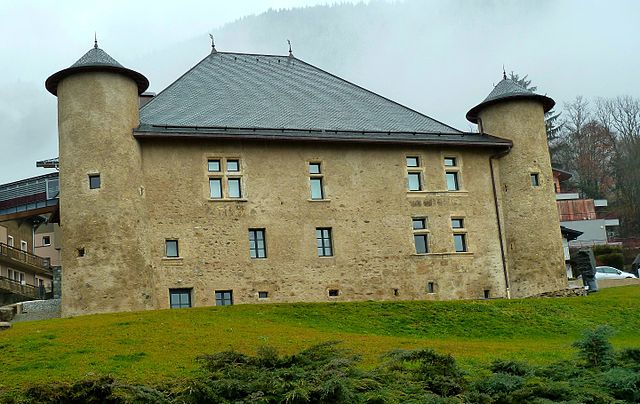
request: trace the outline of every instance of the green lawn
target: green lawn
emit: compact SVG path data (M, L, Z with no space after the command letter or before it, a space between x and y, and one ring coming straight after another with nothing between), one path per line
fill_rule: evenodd
M192 377L199 369L193 358L204 353L211 353L231 348L252 354L259 345L272 345L283 353L292 353L322 341L339 340L348 348L363 356L365 366L375 363L379 355L395 348L431 347L438 351L451 353L466 368L498 358L524 359L536 363L546 363L575 355L571 344L585 329L606 323L617 331L612 341L616 348L640 347L640 286L607 289L588 297L543 299L437 302L372 302L350 303L247 305L96 315L14 324L13 328L0 334L0 392L33 384L77 380L90 376L110 375L125 382L153 384Z

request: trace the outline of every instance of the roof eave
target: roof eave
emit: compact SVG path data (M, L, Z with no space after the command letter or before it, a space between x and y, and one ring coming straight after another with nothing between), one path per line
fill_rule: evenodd
M539 101L542 105L545 113L551 110L555 105L555 101L549 97L537 94L516 94L485 101L470 109L466 115L466 119L473 123L477 124L480 111L488 106L503 102L503 101L522 100L526 99Z
M149 80L143 75L133 70L122 67L107 65L85 65L87 66L70 67L59 71L50 76L45 82L45 86L48 91L57 97L57 89L60 82L65 78L73 74L84 72L112 72L124 75L130 78L136 82L138 89L138 94L142 94L149 86Z

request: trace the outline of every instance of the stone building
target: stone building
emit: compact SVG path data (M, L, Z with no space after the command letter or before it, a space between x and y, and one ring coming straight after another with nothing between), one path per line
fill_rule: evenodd
M550 98L529 92L505 77L486 99L467 113L468 120L479 124L479 133L462 132L293 57L221 52L215 50L158 95L139 98L149 85L145 76L122 66L96 45L70 67L48 77L45 88L58 97L63 283L63 316L99 312L267 302L500 298L521 297L567 287L543 114L555 104Z

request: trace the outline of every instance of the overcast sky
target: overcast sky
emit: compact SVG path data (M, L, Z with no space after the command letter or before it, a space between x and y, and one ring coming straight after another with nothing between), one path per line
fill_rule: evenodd
M465 112L484 98L499 79L501 66L529 75L542 93L547 93L561 105L578 95L611 97L625 94L640 97L638 74L640 70L640 1L456 0L416 1L413 15L383 16L375 20L385 26L361 28L372 36L359 41L326 45L349 50L352 57L327 58L328 50L306 46L304 32L290 32L274 26L272 39L266 32L263 39L229 35L243 25L239 18L273 9L329 4L333 1L294 0L174 1L141 0L133 1L16 1L0 0L0 143L0 184L48 172L35 167L35 161L57 156L56 98L44 90L44 81L49 75L72 64L92 46L93 34L97 32L100 46L123 65L143 73L151 82L150 90L158 92L208 53L208 32L216 32L218 50L286 54L286 38L279 38L280 34L292 37L296 56L462 130L471 130L470 124L464 120Z

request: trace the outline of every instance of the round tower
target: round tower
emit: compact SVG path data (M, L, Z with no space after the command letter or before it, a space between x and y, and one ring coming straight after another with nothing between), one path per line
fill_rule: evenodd
M513 145L509 152L492 158L490 167L496 180L496 194L499 220L503 223L501 234L505 258L505 276L508 280L511 297L521 297L566 288L567 284L559 219L557 210L544 116L556 104L551 98L531 92L505 76L495 87L486 99L467 113L467 120L477 124L481 133L512 140Z
M148 86L148 80L141 74L124 67L97 46L97 41L95 46L71 66L52 75L47 80L44 87L58 98L59 159L60 163L60 220L62 231L62 310L64 316L100 312L151 309L151 270L146 258L144 192L140 147L133 136L133 129L139 125L138 97Z

